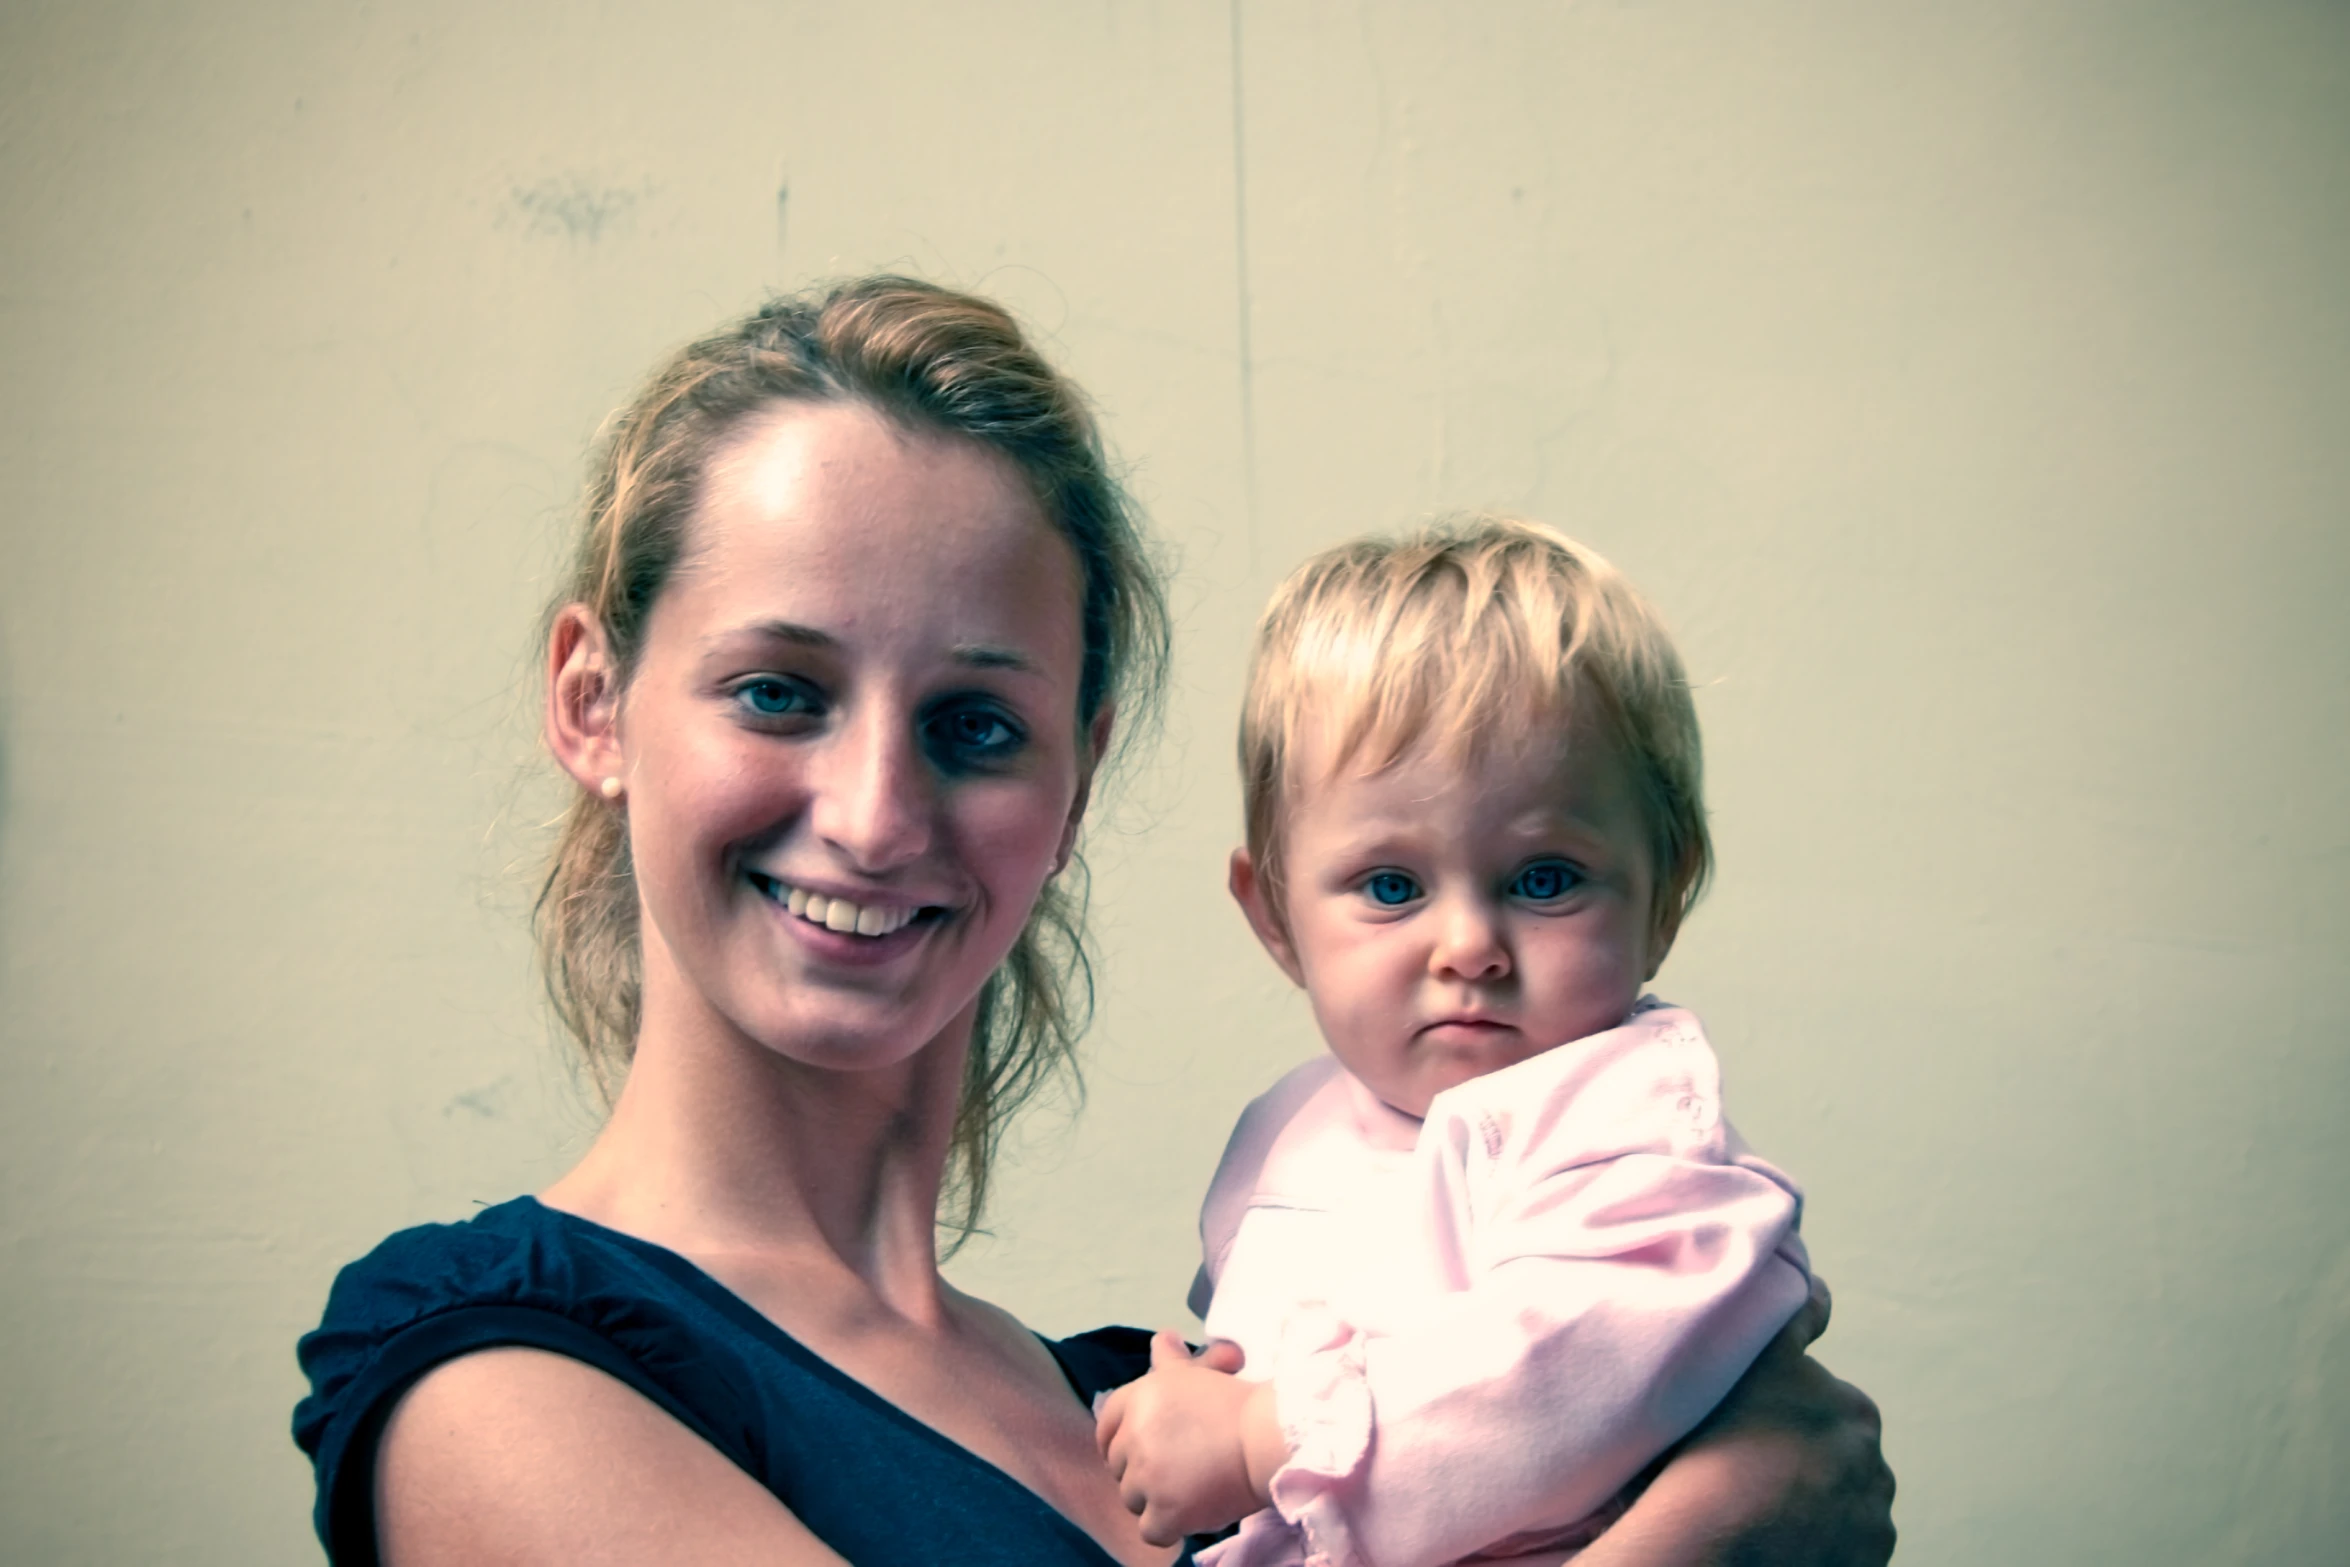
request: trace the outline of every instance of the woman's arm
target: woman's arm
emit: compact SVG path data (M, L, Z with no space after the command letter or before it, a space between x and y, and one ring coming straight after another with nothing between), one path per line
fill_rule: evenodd
M1892 1555L1896 1535L1890 1512L1896 1484L1880 1448L1881 1420L1875 1404L1856 1387L1838 1380L1805 1351L1828 1324L1829 1292L1815 1279L1811 1299L1719 1406L1682 1445L1629 1511L1576 1560L1579 1567L1881 1567Z
M542 1350L502 1347L464 1355L423 1376L396 1406L380 1442L374 1479L379 1550L387 1567L424 1567L485 1562L573 1567L655 1561L698 1567L848 1567L763 1486L644 1396L580 1361Z

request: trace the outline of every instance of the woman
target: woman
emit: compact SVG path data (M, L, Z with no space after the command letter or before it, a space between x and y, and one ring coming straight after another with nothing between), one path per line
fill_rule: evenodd
M621 1562L1164 1564L1178 1553L1146 1542L1095 1452L1089 1396L1143 1369L1141 1337L1115 1331L1050 1345L940 1278L935 1228L975 1222L1001 1118L1069 1056L1083 971L1072 905L1058 887L1117 719L1147 714L1162 670L1166 627L1155 584L1080 399L991 304L901 279L873 278L777 305L679 355L619 420L599 459L579 563L547 632L547 740L579 788L541 905L542 950L558 1009L618 1093L608 1123L582 1162L539 1197L397 1236L344 1274L302 1356L314 1382L295 1429L319 1464L319 1531L337 1562ZM1586 1559L1591 1565L1698 1562L1779 1545L1793 1561L1880 1561L1891 1543L1873 1409L1802 1356L1823 1300Z

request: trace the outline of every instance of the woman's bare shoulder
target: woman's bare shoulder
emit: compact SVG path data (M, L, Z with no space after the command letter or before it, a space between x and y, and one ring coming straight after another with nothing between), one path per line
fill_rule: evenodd
M842 1567L842 1562L763 1486L642 1394L583 1362L543 1350L509 1347L480 1350L443 1363L420 1379L395 1408L385 1428L375 1470L377 1534L383 1561L393 1567L489 1560L574 1566L654 1560L706 1567L753 1562L781 1567Z

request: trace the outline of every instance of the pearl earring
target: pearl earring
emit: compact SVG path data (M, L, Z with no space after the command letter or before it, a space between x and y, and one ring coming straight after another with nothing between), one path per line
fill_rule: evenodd
M601 781L600 792L606 800L616 800L620 797L623 788L622 781L618 776L607 776Z

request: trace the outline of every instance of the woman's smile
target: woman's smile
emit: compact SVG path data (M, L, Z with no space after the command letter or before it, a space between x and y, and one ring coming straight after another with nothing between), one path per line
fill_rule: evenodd
M751 885L772 909L789 938L811 961L843 968L866 969L882 967L910 956L954 917L951 908L939 903L913 903L873 896L871 901L859 901L844 895L819 892L755 871L746 873Z
M895 905L857 902L844 895L827 895L753 871L750 878L766 897L786 907L791 915L836 933L876 938L894 934L922 916L944 914L943 907L936 905Z

